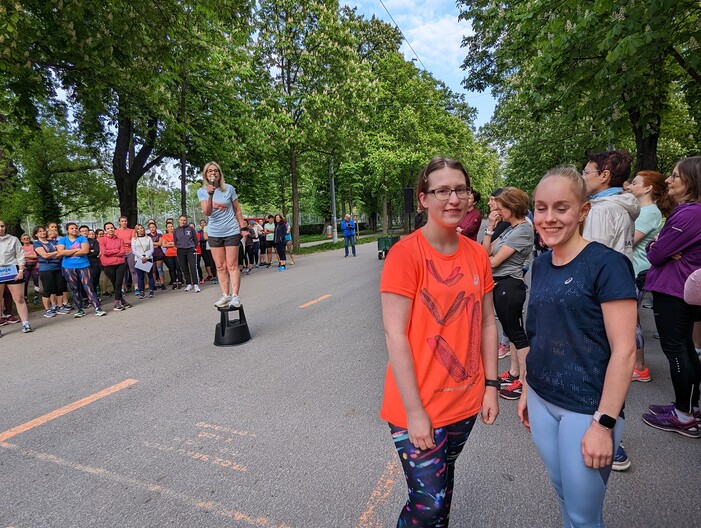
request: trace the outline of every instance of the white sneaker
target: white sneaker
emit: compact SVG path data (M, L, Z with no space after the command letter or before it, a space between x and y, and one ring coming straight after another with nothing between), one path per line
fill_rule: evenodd
M199 293L201 292L201 290L199 286L200 285L195 285L194 288L194 292Z
M231 297L227 295L223 295L219 300L214 303L215 307L224 308L228 307L231 300Z
M241 305L240 299L238 295L235 294L231 296L231 299L229 305L236 308L240 307Z
M189 284L185 287L185 291L188 292L192 290L192 285Z

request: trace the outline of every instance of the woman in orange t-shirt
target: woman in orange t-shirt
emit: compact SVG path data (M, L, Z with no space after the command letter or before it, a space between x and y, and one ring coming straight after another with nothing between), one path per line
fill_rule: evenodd
M161 236L161 246L164 250L164 260L169 272L170 278L170 284L173 290L182 287L183 278L181 269L178 262L177 255L177 248L175 247L173 234L174 230L174 223L166 223L166 233Z
M398 526L447 526L452 498L454 464L470 433L481 409L483 423L492 424L498 415L497 336L492 296L494 284L486 251L475 242L458 234L455 228L464 216L470 191L469 175L458 161L436 156L420 173L417 188L418 201L427 214L427 224L394 245L388 254L380 286L383 318L389 361L380 416L387 421L405 473L409 495L398 521Z

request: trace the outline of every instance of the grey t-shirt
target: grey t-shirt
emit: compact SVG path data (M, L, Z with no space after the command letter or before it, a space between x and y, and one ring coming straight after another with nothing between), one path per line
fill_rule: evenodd
M501 248L505 245L516 250L513 254L492 271L493 277L512 277L522 279L524 275L522 271L524 264L529 258L533 250L534 244L534 231L532 225L527 220L513 227L509 226L498 238L493 248L492 255L496 255Z

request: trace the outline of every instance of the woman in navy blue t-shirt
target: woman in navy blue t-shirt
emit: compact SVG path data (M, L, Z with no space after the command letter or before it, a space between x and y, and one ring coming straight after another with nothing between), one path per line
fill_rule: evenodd
M567 527L603 526L603 503L614 452L623 432L623 408L635 361L636 292L632 265L625 256L599 243L586 241L581 234L581 227L590 209L584 181L574 168L562 167L550 171L542 178L534 193L535 211L535 226L545 244L552 249L536 259L532 268L532 283L526 325L530 346L526 359L526 379L518 408L519 417L529 429L560 500L563 525Z

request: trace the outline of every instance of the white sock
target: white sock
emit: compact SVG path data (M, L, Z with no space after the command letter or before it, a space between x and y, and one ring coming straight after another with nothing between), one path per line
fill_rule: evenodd
M677 409L674 410L674 411L677 417L683 422L690 422L694 420L694 419L693 415L685 413Z

